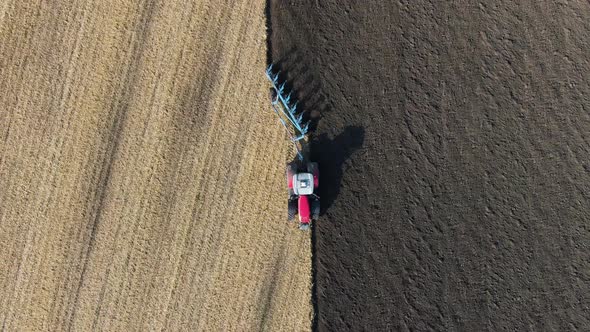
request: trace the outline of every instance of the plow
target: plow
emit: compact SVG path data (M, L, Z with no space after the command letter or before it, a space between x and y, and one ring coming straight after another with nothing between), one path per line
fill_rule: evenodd
M317 193L319 186L319 167L317 163L309 160L309 156L306 136L309 130L309 121L304 122L304 112L297 108L297 102L292 102L292 92L287 93L285 83L280 81L280 73L273 70L272 64L266 70L266 76L271 81L270 97L271 107L282 125L295 149L297 157L295 161L287 164L286 169L286 183L288 195L287 204L287 221L293 221L298 216L300 230L309 230L311 223L319 218L320 210L320 199Z

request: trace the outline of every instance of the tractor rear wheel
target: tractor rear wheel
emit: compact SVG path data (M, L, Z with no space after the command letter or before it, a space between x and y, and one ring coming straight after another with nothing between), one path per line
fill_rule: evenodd
M314 188L318 188L319 186L319 170L318 163L316 162L310 162L308 163L307 164L307 172L312 174L314 178Z
M296 173L297 172L297 168L295 164L293 163L289 163L291 164L287 164L286 171L286 179L288 190L289 197L290 197L294 194L293 187L293 182L292 184L293 177Z
M295 199L289 199L288 204L288 213L287 220L289 221L293 221L297 213L298 206L297 205L297 200Z

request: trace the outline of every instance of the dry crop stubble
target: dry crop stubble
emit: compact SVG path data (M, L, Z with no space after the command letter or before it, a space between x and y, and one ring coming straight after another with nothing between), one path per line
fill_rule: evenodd
M5 2L0 8L1 100L0 121L0 250L6 268L0 269L0 322L6 330L89 329L128 330L162 329L181 330L309 329L311 316L309 236L284 224L284 162L289 152L282 129L268 109L267 84L264 80L266 33L263 1L190 2L174 1L91 2L76 1L69 3L35 3Z

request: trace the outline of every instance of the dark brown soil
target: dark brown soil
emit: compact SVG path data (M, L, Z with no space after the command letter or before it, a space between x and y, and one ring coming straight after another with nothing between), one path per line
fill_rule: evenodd
M586 1L496 1L492 4L463 1L322 1L272 1L270 7L272 61L277 62L317 126L311 152L321 166L324 214L315 229L316 328L320 330L493 331L589 330L590 319L590 3Z

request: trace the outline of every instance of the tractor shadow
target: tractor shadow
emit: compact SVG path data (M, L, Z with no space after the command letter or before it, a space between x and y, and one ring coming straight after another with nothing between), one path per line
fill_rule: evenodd
M321 214L323 215L332 205L337 198L340 192L342 178L344 172L343 167L346 161L352 156L354 152L362 147L365 137L365 128L358 126L346 126L342 132L332 139L325 133L313 138L311 142L311 159L319 163L320 171L320 180L319 195L321 199Z

